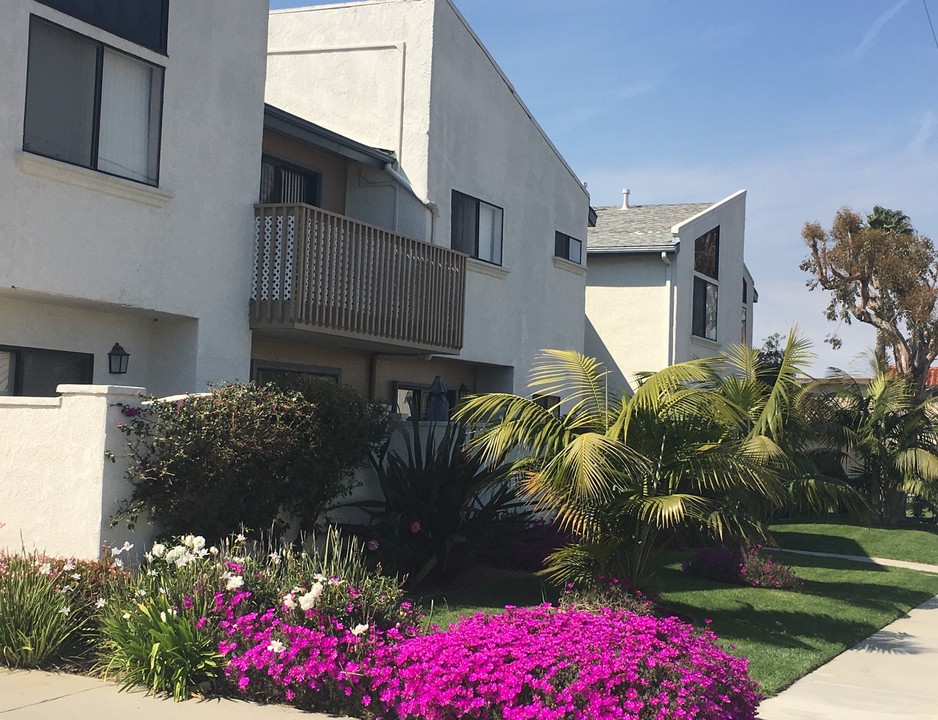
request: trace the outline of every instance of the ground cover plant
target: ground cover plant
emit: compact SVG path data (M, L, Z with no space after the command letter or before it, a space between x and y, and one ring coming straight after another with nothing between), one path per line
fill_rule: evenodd
M801 588L802 583L794 574L790 568L763 551L761 546L753 546L742 552L738 549L719 545L701 548L689 554L682 564L682 569L687 574L719 582L765 588L797 590Z
M510 608L496 615L476 614L451 626L447 631L417 637L380 650L372 672L376 702L394 709L395 716L427 720L446 720L450 718L574 720L601 718L637 720L669 720L679 718L738 720L754 718L759 699L757 688L746 673L746 661L723 652L710 630L699 631L673 617L662 619L609 609L596 613L545 606L533 608Z
M895 528L875 528L855 523L851 519L842 516L823 520L794 519L775 524L770 527L778 547L791 549L902 560L938 565L938 528L909 520Z

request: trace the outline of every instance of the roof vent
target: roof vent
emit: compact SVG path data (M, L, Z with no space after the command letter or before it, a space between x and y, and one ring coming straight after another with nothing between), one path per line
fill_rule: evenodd
M622 189L623 199L622 209L626 209L630 208L629 200L630 190L627 188Z

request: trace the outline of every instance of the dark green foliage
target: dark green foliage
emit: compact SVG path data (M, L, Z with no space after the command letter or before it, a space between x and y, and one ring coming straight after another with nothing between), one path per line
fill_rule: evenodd
M240 528L271 529L282 511L295 515L302 529L312 530L324 507L351 489L354 469L363 462L371 446L382 439L387 430L385 416L349 389L319 381L300 392L268 386L231 385L175 401L149 400L140 408L123 408L128 421L121 426L127 436L131 464L127 474L134 487L132 499L122 513L132 523L141 511L147 511L167 534L199 533L214 541Z
M371 458L384 497L383 501L355 503L373 517L372 526L358 529L372 539L371 545L385 568L408 575L412 587L431 573L442 575L453 572L459 563L486 543L497 539L506 528L522 528L530 516L518 501L514 482L500 463L487 470L478 457L466 451L463 427L455 424L432 425L423 439L419 422L413 421L408 432L403 432L407 442L405 454L390 449L390 440Z

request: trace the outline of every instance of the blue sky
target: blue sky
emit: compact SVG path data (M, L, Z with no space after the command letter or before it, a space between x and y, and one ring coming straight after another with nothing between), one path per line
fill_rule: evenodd
M824 319L825 294L808 291L798 265L805 253L799 230L807 219L828 224L843 204L868 212L876 203L905 211L920 232L938 239L938 54L922 0L717 0L454 0L542 126L589 189L594 205L621 204L621 188L630 187L633 204L716 201L743 187L748 190L746 258L761 296L754 315L756 344L773 332L785 332L795 322L816 344L818 374L828 365L864 371L854 358L872 344L873 332L861 324L841 327ZM828 333L837 331L845 344L838 352L822 342ZM272 9L326 3L271 0ZM938 0L926 0L934 22L938 23Z

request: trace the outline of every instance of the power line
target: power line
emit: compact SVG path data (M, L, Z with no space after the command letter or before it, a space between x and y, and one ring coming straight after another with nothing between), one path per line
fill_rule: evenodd
M938 48L938 35L936 35L935 29L931 19L929 11L927 5L926 0L922 0L923 4L931 31L935 42L936 48Z

